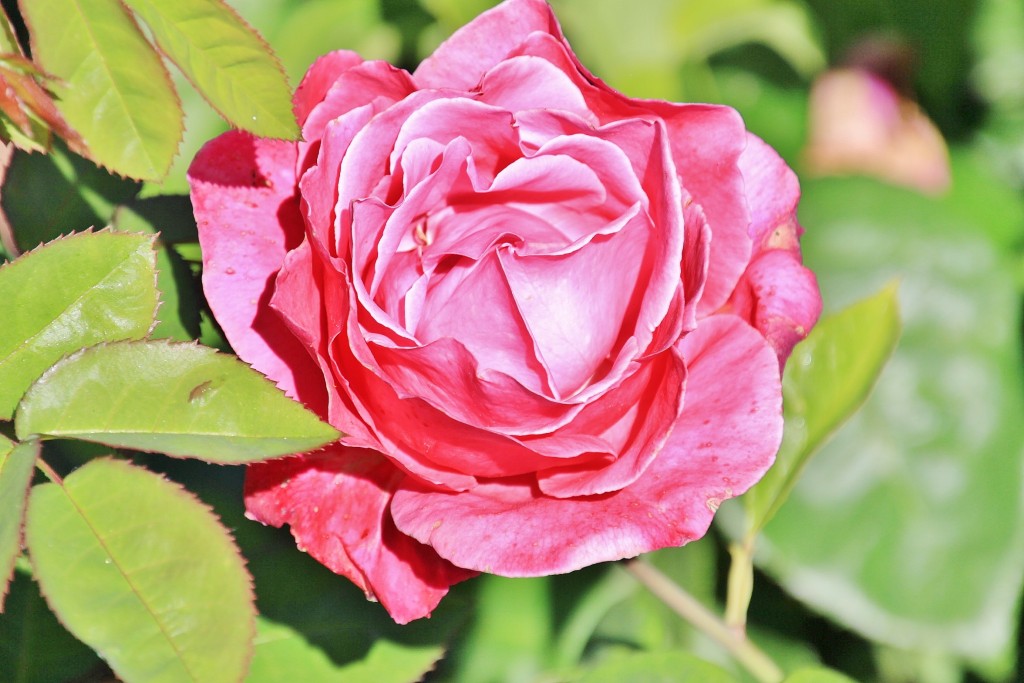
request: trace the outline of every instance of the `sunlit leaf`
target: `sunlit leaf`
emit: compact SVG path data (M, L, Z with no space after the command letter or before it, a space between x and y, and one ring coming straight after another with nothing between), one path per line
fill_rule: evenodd
M477 580L478 589L474 622L459 647L459 657L451 663L457 668L460 679L470 681L506 681L513 682L534 680L547 666L553 644L552 577L513 579L485 574Z
M444 648L436 645L411 646L403 645L380 639L375 642L365 659L342 667L338 683L414 683L421 680L425 674L431 670L444 653Z
M660 652L642 652L612 657L588 671L579 679L580 683L621 683L626 680L635 683L737 683L737 679L719 667L687 653L679 651L664 651Z
M3 612L4 601L10 580L13 576L15 562L21 550L23 514L39 448L38 442L29 442L16 445L0 435L0 612Z
M161 305L158 311L158 321L151 334L153 338L171 338L186 342L200 336L200 285L198 276L170 244L176 242L197 240L195 220L191 211L191 204L187 196L161 196L144 199L138 199L115 210L111 226L119 231L159 234L157 245L157 285L161 294Z
M765 529L757 561L792 593L845 626L872 638L905 649L944 650L983 668L995 680L1005 679L1012 664L1024 559L1024 520L1020 515L1024 477L1024 378L1020 358L1020 304L1016 260L998 249L975 219L988 213L967 194L936 200L865 179L805 182L801 210L806 260L817 273L825 301L840 306L898 277L904 336L868 401L809 464L788 501ZM1001 218L1022 225L1019 196L1016 211Z
M23 252L63 234L104 227L109 223L116 206L132 199L139 191L140 183L110 175L85 158L70 152L63 144L56 141L46 155L17 152L13 155L0 198L0 202L14 230L17 243Z
M240 679L249 661L254 630L254 608L249 576L229 534L204 505L178 485L124 461L98 458L75 471L62 482L38 485L31 492L26 527L26 541L35 575L50 606L69 630L103 657L123 681L231 683Z
M299 131L291 106L291 92L281 66L266 43L222 0L125 0L125 4L147 24L161 49L182 71L218 112L233 125L260 136L293 139L298 137Z
M57 240L0 268L0 299L4 306L4 320L0 331L0 419L9 419L26 389L45 370L64 355L84 346L107 340L143 338L152 324L157 304L152 238L147 236L101 232L93 234L78 234Z
M7 683L48 683L89 680L84 675L96 669L102 669L102 662L95 654L61 626L40 595L38 586L29 573L19 567L15 573L5 605L5 611L0 617L0 679Z
M65 358L43 375L26 394L16 416L16 429L21 438L36 435L76 438L110 445L225 463L242 463L311 450L338 439L339 433L272 385L267 379L234 357L198 345L155 341L100 344Z
M289 680L300 681L304 683L342 683L338 669L320 649L312 645L299 633L287 625L275 622L263 617L256 617L257 632L251 665L244 683L276 683Z
M714 54L748 43L764 44L785 60L797 71L810 75L825 65L823 52L814 33L811 17L803 4L784 0L720 0L716 2L679 2L675 0L647 0L641 13L630 0L554 0L553 5L583 63L614 86L633 96L654 97L679 101L690 101L715 94L714 78L707 68L708 59ZM441 7L451 3L444 0L422 0Z
M80 133L95 161L117 173L141 179L158 179L167 172L183 133L182 112L168 74L159 57L119 0L32 0L19 4L30 31L33 58L49 73L56 77L53 88L59 99L59 109L69 124Z
M755 534L770 520L785 501L808 460L834 431L862 405L895 347L899 336L900 325L895 285L891 285L877 294L820 321L809 337L796 347L786 366L783 379L784 408L786 425L784 439L775 463L762 480L743 497L747 509L749 530Z

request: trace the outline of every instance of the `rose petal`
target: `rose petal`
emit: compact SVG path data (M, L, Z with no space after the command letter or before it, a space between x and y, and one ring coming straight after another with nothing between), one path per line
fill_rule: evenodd
M397 531L386 510L395 484L403 475L379 454L372 451L334 447L325 452L249 466L245 493L248 516L275 527L288 523L298 545L333 571L348 577L366 592L368 598L379 600L399 624L429 615L451 585L472 576L476 573L456 567L438 557L432 549Z
M333 84L341 75L350 69L364 62L362 57L354 52L346 50L338 50L326 54L315 60L306 73L295 92L293 99L293 108L300 125L304 124L308 115L316 105L322 101Z
M458 30L421 63L412 76L421 89L436 88L457 88L468 90L477 85L486 72L496 65L532 32L560 33L556 20L548 4L542 0L509 0L485 12Z
M329 122L355 108L371 104L379 111L411 94L415 88L410 76L407 72L382 61L370 61L355 65L337 75L321 99L309 112L303 123L303 138L308 141L318 140Z
M545 496L530 477L482 482L470 491L452 494L431 490L410 477L400 482L390 508L398 529L433 547L443 557L460 566L507 576L538 576L571 571L598 562L621 559L663 547L683 545L704 535L721 500L740 494L758 480L773 461L782 435L781 391L777 358L759 334L735 316L719 315L707 319L680 343L688 371L686 404L667 444L638 480L622 490L604 495L562 499Z
M596 118L591 114L582 94L571 79L561 70L543 58L530 56L520 56L502 61L486 73L480 86L482 101L512 112L534 109L571 113L596 122Z
M775 151L755 135L748 133L746 146L739 160L739 166L744 178L746 195L750 209L751 220L749 234L757 250L766 247L765 241L771 238L771 233L781 226L796 224L796 210L800 195L799 183L795 174ZM784 245L776 243L772 247L799 249L796 239L801 231L797 228L792 236L793 240Z
M203 284L206 297L229 342L240 357L278 384L285 392L318 410L325 406L325 391L309 352L301 346L280 319L266 305L271 295L274 276L283 263L287 251L299 243L303 235L303 225L295 195L295 143L255 138L244 132L231 131L207 143L192 162L188 174L203 256Z
M562 430L562 434L599 435L616 456L613 462L599 465L584 463L537 472L540 491L550 496L561 498L598 494L619 490L635 482L658 455L683 407L683 390L686 374L682 358L675 353L669 351L643 365L620 385L588 403L572 423Z
M702 209L713 236L710 247L708 272L698 310L702 317L715 311L726 302L751 258L752 242L748 233L750 214L744 194L744 179L739 167L739 160L746 144L746 133L741 117L732 108L710 105L682 105L644 100L643 104L665 120L677 167L684 188Z
M735 312L751 322L766 338L778 355L780 366L787 360L794 346L805 337L817 321L823 307L815 274L801 264L798 252L782 249L773 249L762 252L749 267L730 302Z
M327 358L326 339L323 332L327 327L323 292L324 282L322 271L314 259L313 250L308 241L304 241L301 245L287 254L283 265L276 278L274 292L268 304L281 318L298 340L313 356L319 370L316 381L324 386L327 394L326 416L329 422L343 432L345 444L379 447L379 443L359 417L357 410L349 397L340 390L345 383L336 381Z

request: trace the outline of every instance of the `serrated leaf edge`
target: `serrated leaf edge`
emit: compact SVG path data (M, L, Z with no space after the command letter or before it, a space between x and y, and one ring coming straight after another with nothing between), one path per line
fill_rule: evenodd
M201 457L172 454L161 451L133 447L131 450L152 453L157 453L178 459L194 459L213 464L230 466L251 464L280 458L304 455L323 451L343 436L340 431L321 417L303 402L289 396L269 378L238 357L201 344L198 340L186 342L172 339L148 339L114 340L86 346L66 355L39 376L26 391L14 417L16 433L18 432L19 418L22 411L21 406L32 391L39 385L43 385L53 373L58 371L63 364L70 362L98 348L117 346L177 346L194 347L202 350L211 356L220 356L249 369L260 382L266 384L282 397L299 405L338 435L335 439L320 447L296 453L288 453L240 463L206 459ZM82 438L80 431L73 434L48 433L44 434L27 434L19 438L71 437L78 434L77 438L115 448L120 446L96 440ZM200 432L175 433L169 432L121 432L125 433L147 433L165 435L222 436L218 434L204 434ZM278 440L285 440L296 437L252 437L253 440L273 439Z
M244 586L248 601L250 617L248 621L250 635L242 673L238 683L243 683L254 653L254 642L256 635L256 618L255 593L254 582L246 560L229 529L224 525L215 511L194 493L181 484L168 478L164 475L114 457L93 458L79 469L97 461L108 461L155 476L170 486L174 493L183 495L192 500L197 509L201 509L224 535L240 564L246 579ZM178 650L155 614L141 597L116 560L107 551L107 547L72 497L68 494L65 483L48 482L39 486L57 485L79 513L122 576L145 607L176 653ZM71 633L61 613L55 606L38 577L36 581L41 594L58 622ZM39 572L30 549L28 555L34 576L39 577ZM103 654L98 652L105 661L109 661ZM193 682L198 680L192 676Z
M17 551L10 560L10 565L6 571L0 566L0 614L4 613L4 604L12 582L16 568L18 556ZM27 509L29 491L32 487L32 479L30 475L23 494L19 513L18 536L18 548L24 548L24 535L25 517ZM40 443L34 439L16 444L0 466L0 477L10 461L10 455L21 446L29 445L34 449L33 462L40 457Z
M89 159L99 167L120 178L130 178L136 180L146 180L159 181L165 178L178 155L185 134L184 112L181 101L168 71L154 45L147 40L145 35L132 13L118 0L118 2L127 18L131 22L141 38L157 55L164 82L167 86L179 113L177 138L174 142L174 152L169 159L166 167L161 171L149 156L148 151L145 155L147 162L154 172L153 177L131 175L111 166L95 157L88 140L83 139ZM26 13L22 11L22 17L30 35L30 47L33 54L37 54L36 34ZM121 102L123 110L127 113L131 111L118 90L118 98ZM131 115L127 117L135 128L135 117ZM103 59L105 70L109 73L108 60ZM137 134L136 139L143 140L142 136ZM89 24L83 16L83 23ZM94 45L99 43L94 40Z
M276 53L259 32L252 26L231 6L220 0L208 0L218 5L232 16L238 25L248 32L258 43L271 62L274 69L278 75L282 77L286 90L292 90L287 74ZM227 117L211 100L203 90L199 87L186 70L173 58L156 37L154 32L154 47L167 59L177 66L182 76L187 80L194 90L200 94L207 103L223 120L236 128L250 133L257 137L261 137L248 127ZM294 142L299 140L301 136L301 131L292 107L288 108L292 115L291 121L280 121L275 115L273 118L284 124L292 124L295 130L295 136L288 138L274 138ZM141 15L137 10L133 10L129 4L130 0L119 0L123 7L136 16ZM150 1L149 4L159 13L158 5ZM270 111L260 105L260 111ZM143 22L149 26L144 17L140 17Z

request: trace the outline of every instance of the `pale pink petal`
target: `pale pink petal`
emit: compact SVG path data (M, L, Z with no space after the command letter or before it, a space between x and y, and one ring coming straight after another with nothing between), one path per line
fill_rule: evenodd
M561 33L549 5L543 0L509 0L486 12L458 30L421 63L412 76L420 88L457 88L468 90L477 85L485 73L502 60L532 32Z
M353 138L369 121L376 112L370 104L350 111L328 124L319 143L316 162L304 172L299 182L304 212L310 237L325 247L332 256L347 256L348 242L339 245L335 225L338 190L338 169Z
M473 576L475 572L456 567L438 557L432 549L397 531L387 511L393 488L403 475L379 454L372 451L334 447L323 453L261 463L249 467L246 482L247 513L256 520L276 526L289 524L297 545L333 571L345 575L365 591L369 598L379 600L397 623L404 623L429 615L452 584Z
M274 278L288 250L299 244L303 236L303 225L295 195L295 143L255 138L246 133L230 131L207 143L192 162L188 174L203 256L203 284L207 301L237 355L277 383L287 393L318 409L324 406L325 391L309 352L295 339L286 326L266 305L272 293Z
M637 481L618 492L561 500L544 495L530 477L482 482L470 491L451 494L430 490L409 477L401 482L390 507L398 529L435 548L440 555L460 566L507 576L537 576L571 571L594 563L630 557L659 548L682 545L704 535L720 502L743 492L761 477L773 460L782 435L781 392L777 359L761 335L735 316L719 315L708 318L680 343L688 373L684 410L664 448Z
M516 378L519 383L537 394L550 394L547 370L537 357L529 330L521 315L496 253L492 252L479 261L460 259L454 262L449 271L429 285L415 334L423 344L445 339L456 339L474 358L481 371L491 370Z
M796 210L800 195L799 183L795 174L775 151L758 137L748 133L747 145L738 162L744 178L747 199L750 207L751 219L749 234L757 249L766 247L766 241L772 237L771 233L781 226L796 225ZM775 248L799 248L794 239L791 244L783 245L776 244ZM800 232L797 227L792 237L798 237Z
M567 397L582 389L611 366L623 341L632 336L636 328L636 313L652 275L649 253L652 236L647 218L635 213L620 231L613 235L597 237L583 249L564 255L519 256L514 250L502 250L499 254L509 287L538 353L538 358L548 369L560 397Z
M573 113L586 119L593 119L582 94L571 78L551 63L541 57L522 56L504 60L487 72L480 86L482 101L512 112L535 109Z

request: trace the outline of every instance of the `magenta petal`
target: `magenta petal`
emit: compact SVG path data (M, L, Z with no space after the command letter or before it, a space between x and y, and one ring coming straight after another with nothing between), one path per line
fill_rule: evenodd
M292 336L285 325L266 305L272 292L274 278L283 263L287 251L301 241L304 229L294 192L295 143L255 138L246 133L231 131L207 143L192 162L188 174L203 256L203 285L207 299L229 342L240 357L277 383L285 392L315 406L322 405L324 390L308 352Z
M323 133L324 129L329 122L353 109L370 104L375 104L375 109L379 110L402 99L415 89L408 72L381 61L372 61L358 64L338 75L323 96L322 100L314 106L303 123L303 137L307 140L317 140Z
M433 54L422 62L412 75L420 88L459 88L467 90L477 85L485 73L502 60L532 32L560 33L549 5L543 0L509 0L480 15L458 30L435 50Z
M390 509L399 530L434 548L441 555L459 566L507 576L537 576L571 571L595 563L633 556L659 548L682 545L704 535L720 502L748 490L772 463L782 435L781 390L777 358L761 336L736 316L718 315L707 319L680 343L688 371L685 408L664 448L638 480L620 491L596 496L561 499L545 496L529 477L483 482L472 490L453 494L435 491L407 479L399 484Z
M304 124L308 115L316 105L322 101L330 88L341 75L350 69L362 63L364 59L356 53L346 50L338 50L326 54L318 58L310 67L296 90L293 100L293 108L300 124Z
M437 556L433 550L398 532L389 517L387 510L393 488L403 475L377 452L335 447L323 453L256 464L248 469L245 494L248 514L259 521L276 526L289 524L297 545L333 571L345 575L366 592L367 597L379 600L397 623L404 623L429 615L452 584L470 577L475 573L456 567Z

